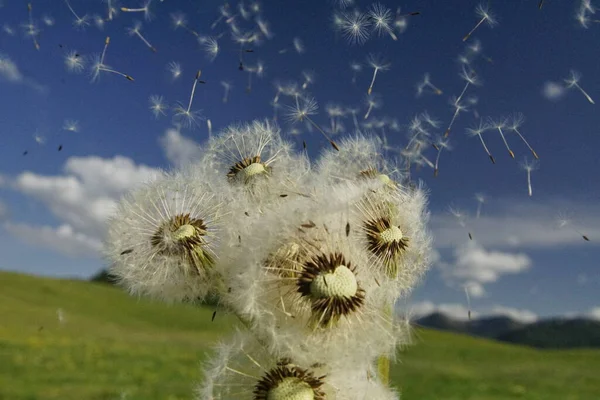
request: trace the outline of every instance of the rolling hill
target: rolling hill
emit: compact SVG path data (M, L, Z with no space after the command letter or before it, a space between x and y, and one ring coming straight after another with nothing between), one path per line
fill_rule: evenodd
M193 387L201 378L200 365L213 344L228 337L235 319L220 312L211 323L213 309L179 305L171 306L131 298L117 288L99 283L42 278L0 271L0 400L68 399L82 400L117 399L136 400L193 399ZM556 400L600 398L600 388L596 373L600 368L600 350L536 350L467 336L424 329L416 329L414 346L400 352L398 362L392 369L393 383L402 389L402 400L464 399L481 400L534 399Z

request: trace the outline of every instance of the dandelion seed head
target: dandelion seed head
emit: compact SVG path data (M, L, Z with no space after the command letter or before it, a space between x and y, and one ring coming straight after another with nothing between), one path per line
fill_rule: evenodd
M167 65L167 69L170 73L173 79L176 79L180 77L182 73L181 65L177 62L173 61Z
M69 72L79 73L83 71L85 67L85 59L78 52L74 50L70 50L65 54L64 59L65 64Z
M370 35L369 31L369 27L371 23L367 14L356 12L346 12L341 14L338 28L350 44L360 45L367 41Z

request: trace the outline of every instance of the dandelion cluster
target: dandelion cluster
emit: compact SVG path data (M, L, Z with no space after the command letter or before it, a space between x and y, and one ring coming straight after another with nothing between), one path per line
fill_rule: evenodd
M410 187L389 161L382 157L380 142L372 135L357 134L340 142L340 150L328 149L312 166L304 153L296 153L273 122L267 120L230 126L209 139L198 159L181 170L162 174L123 198L110 222L105 251L112 273L130 293L148 296L168 302L201 301L211 294L217 294L222 305L238 316L244 327L231 341L222 343L213 359L205 366L205 381L198 389L198 399L397 399L397 394L388 385L388 370L381 367L394 357L397 346L408 343L407 325L393 315L395 301L407 295L428 269L431 239L427 229L426 192L422 185Z

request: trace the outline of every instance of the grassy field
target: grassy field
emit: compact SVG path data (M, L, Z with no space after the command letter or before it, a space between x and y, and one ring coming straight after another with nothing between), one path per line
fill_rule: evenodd
M61 399L93 400L98 399L192 399L193 386L201 379L200 362L216 341L227 336L235 320L220 314L211 322L212 310L181 306L167 306L131 298L117 288L85 282L47 279L0 272L0 400ZM600 399L600 385L597 372L600 368L600 350L542 351L517 347L469 337L418 329L416 345L401 354L401 362L392 369L393 382L402 388L403 400L481 399L486 400L498 399L583 400Z

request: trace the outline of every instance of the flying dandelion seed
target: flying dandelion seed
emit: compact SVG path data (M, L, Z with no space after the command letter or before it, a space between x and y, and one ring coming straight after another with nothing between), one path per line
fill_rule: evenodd
M41 135L36 133L33 137L34 137L35 142L40 145L44 145L46 141L46 139L45 137Z
M477 203L476 218L479 219L481 211L483 205L486 201L486 196L482 193L476 193L475 196Z
M302 87L301 85L302 90L307 90L307 89L309 85L314 83L315 79L315 75L314 71L302 71L303 80Z
M46 26L52 26L56 23L55 22L54 18L48 15L44 15L42 18L42 20Z
M220 49L217 39L213 37L208 36L208 37L201 36L197 39L206 55L207 59L212 62L216 58L219 53Z
M65 2L70 11L75 17L75 19L73 23L76 28L80 28L82 29L89 25L88 19L89 19L88 15L86 14L80 17L74 10L70 4L68 0L65 0Z
M199 38L199 34L194 30L188 27L186 17L183 13L177 12L178 13L173 13L170 15L172 23L174 27L174 29L182 28L191 34Z
M300 38L296 37L293 40L293 45L295 50L298 54L302 54L305 53L306 50L303 42Z
M174 80L180 77L182 73L181 65L178 63L174 61L172 61L167 65L167 69L170 73L172 77L173 81Z
M586 241L590 241L589 237L585 234L584 234L574 227L572 223L573 219L565 212L559 212L557 219L558 228L562 228L566 226L569 226L572 230L578 234Z
M163 96L155 95L151 95L149 99L150 104L150 108L156 118L158 118L162 115L166 115L166 111L169 107L165 104Z
M223 103L227 103L229 98L229 94L231 90L232 86L232 85L230 82L226 81L222 81L220 82L224 89L224 92L222 100Z
M130 36L136 36L153 52L157 52L156 48L148 42L148 40L142 35L140 31L142 26L142 23L138 21L135 21L133 26L129 28L125 28Z
M491 14L488 7L480 4L476 8L476 12L477 16L481 18L475 26L463 39L463 41L469 40L469 38L481 24L485 22L491 27L495 26L498 23L493 14Z
M92 19L97 28L101 30L103 29L105 24L105 20L99 15L96 14L92 16Z
M444 137L448 137L452 128L452 127L458 116L461 112L467 111L467 106L462 103L461 103L459 98L454 97L450 99L450 104L454 107L455 111L447 128L444 134Z
M39 34L39 30L35 24L34 23L32 13L32 7L31 3L28 3L27 8L28 6L28 12L29 24L25 27L26 29L26 35L31 36L34 44L34 46L38 51L40 49L40 45L38 41L37 37Z
M367 110L363 118L364 120L368 119L373 109L381 107L383 103L380 96L378 94L374 93L369 93L366 97L365 102L367 105Z
M287 117L291 122L301 122L306 120L324 136L329 142L333 148L339 151L337 144L327 135L323 129L310 118L311 115L315 115L318 110L318 104L314 98L305 98L299 99L296 97L296 106L286 106L287 110L288 110Z
M70 50L65 54L64 59L66 68L70 72L77 73L81 73L85 67L85 63L84 59L78 52L74 50Z
M356 62L352 62L350 65L350 67L353 72L352 80L352 84L355 84L356 82L358 73L362 71L362 66L361 64Z
M519 126L522 125L525 120L524 114L520 113L514 113L509 125L507 125L507 129L516 132L521 139L526 145L529 149L533 155L535 159L539 159L539 157L533 148L529 144L522 134L521 134L519 130Z
M63 126L63 130L69 131L72 132L79 132L80 128L79 123L77 120L73 120L69 119L67 120L65 120Z
M198 70L194 80L187 108L186 109L182 103L178 103L174 109L174 120L181 122L185 126L189 128L195 126L199 126L198 120L204 120L201 110L192 111L191 109L197 84L206 82L200 80L201 70Z
M434 166L434 177L437 177L439 172L439 162L442 151L442 150L446 149L448 151L452 150L452 148L449 143L449 140L446 138L439 138L434 142L438 152L436 158Z
M489 118L489 126L494 129L497 129L510 155L513 159L515 158L515 154L514 153L510 148L507 142L502 129L506 127L507 125L507 119L505 118L501 118L497 120L495 120L491 118Z
M591 97L578 83L581 78L581 75L576 71L572 70L570 71L570 75L568 78L564 79L566 86L569 89L574 87L576 88L585 96L589 103L594 104L595 104L594 100Z
M394 41L398 40L397 36L394 34L392 26L394 19L391 10L384 6L380 3L375 3L371 5L368 15L372 23L373 30L377 32L379 36L383 36L385 34L389 35Z
M153 16L150 10L150 5L152 1L153 0L146 0L144 3L143 7L133 8L121 7L121 11L126 12L133 12L131 13L139 12L143 13L146 20L149 21L153 18Z
M431 83L430 76L428 73L425 73L423 80L416 85L417 89L417 97L421 96L424 92L425 94L425 89L430 89L433 93L437 95L441 95L443 93L442 90L441 90Z
M478 125L471 128L467 128L466 133L470 136L478 136L488 156L493 164L495 164L495 160L494 158L487 147L483 138L482 133L491 128L487 125L483 123L483 119L480 119L479 123Z
M366 94L371 94L376 78L378 71L385 71L389 69L391 65L378 56L373 54L370 54L367 59L368 64L374 69L373 76L369 87Z
M346 12L341 14L338 28L346 39L351 45L362 45L368 40L370 35L369 28L371 22L368 15L360 12Z
M527 175L528 193L528 194L531 198L532 194L531 173L533 171L537 169L538 169L539 164L538 160L533 159L535 160L530 161L526 158L524 158L524 161L519 165L526 171Z
M451 205L448 208L448 212L454 217L455 217L460 226L466 229L468 234L469 239L472 240L473 236L467 227L467 217L468 219L467 213L456 207Z
M106 3L107 7L107 21L112 21L118 12L118 9L115 4L117 0L102 0Z
M110 37L106 37L105 41L105 45L102 52L100 56L95 57L92 67L92 81L96 81L98 79L101 72L106 72L115 74L123 77L130 81L134 81L133 77L119 71L113 69L104 63L105 58L109 43L110 43Z

